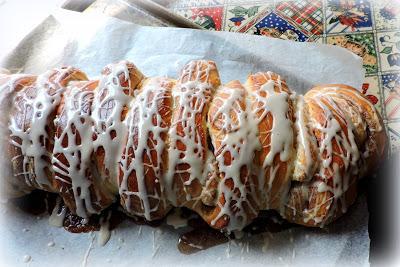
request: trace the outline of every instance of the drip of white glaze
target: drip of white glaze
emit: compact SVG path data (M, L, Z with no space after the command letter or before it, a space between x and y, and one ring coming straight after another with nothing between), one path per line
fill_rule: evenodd
M312 156L311 147L316 147L316 142L315 138L311 137L309 133L308 126L307 124L308 120L305 116L306 115L304 111L305 109L304 102L304 98L302 95L296 96L296 123L295 123L297 131L297 141L298 151L303 151L305 159L301 162L298 160L296 161L295 172L296 173L304 174L306 180L310 179L312 175L311 172L313 169L315 164ZM297 156L302 157L302 154Z
M23 260L24 263L26 263L30 262L32 258L31 257L30 255L24 255Z
M93 249L94 242L95 240L95 236L92 231L90 234L90 236L91 240L89 246L84 255L81 266L84 267L88 266L87 265L88 260L90 253Z
M276 81L272 80L273 72L268 72L264 74L267 81L257 90L251 93L257 104L252 113L262 115L257 115L257 123L264 121L269 113L272 117L273 123L270 131L270 151L264 159L261 172L259 175L259 181L262 197L265 198L265 208L270 209L274 198L278 197L279 203L278 209L282 213L285 206L290 185L290 177L292 161L291 159L294 152L294 142L293 123L289 116L289 111L290 105L289 94L283 90L281 78L278 75ZM282 178L283 183L280 185L279 192L275 192L272 196L272 187L275 181L276 174L281 164L274 164L274 157L279 154L280 161L288 163L286 176ZM265 181L268 181L267 188L267 192L264 192ZM274 88L277 87L277 92Z
M14 103L14 98L17 92L17 87L22 85L18 83L25 79L35 80L35 76L22 74L15 74L11 76L5 75L0 75L0 79L6 79L6 82L0 86L0 113L4 115L0 117L0 151L7 151L10 142L9 123L11 111L15 102ZM16 197L29 193L32 189L26 184L21 183L15 179L11 162L8 157L0 157L0 170L2 171L3 179L1 179L0 192L1 197L7 198Z
M109 228L110 226L110 219L112 214L112 210L107 213L107 215L101 217L100 220L100 228L99 232L98 243L100 246L104 246L109 240L111 236L111 232Z
M364 103L368 105L370 109L374 111L376 110L373 104L362 96L361 94L355 93L353 92L355 91L348 88L342 87L329 87L329 91L325 92L324 93L324 94L329 95L336 96L336 97L341 94L336 91L341 90L349 92L353 96L359 99ZM372 115L373 117L373 121L377 122L376 124L372 125L370 125L370 130L376 132L382 131L382 126L379 122L378 114L377 112L373 112L373 114L368 114L369 116ZM361 113L362 113L361 107L360 109Z
M271 79L261 87L259 91L256 91L254 95L257 101L263 105L257 108L263 110L263 114L259 118L259 120L264 119L267 114L271 113L273 120L273 125L271 131L271 140L270 151L264 160L263 164L263 168L265 168L272 165L275 155L280 154L280 160L284 162L288 161L293 150L293 137L292 122L288 117L289 104L288 101L289 95L280 87L279 93L274 90L275 82ZM262 96L260 92L264 92L267 96ZM280 85L280 82L276 83Z
M328 96L323 98L335 109L339 116L334 116L332 112L320 99L321 96L316 96L315 98L319 105L323 107L325 114L328 114L327 119L327 127L320 129L325 135L325 136L320 146L320 153L324 152L324 150L327 150L327 158L323 161L323 165L326 169L331 163L333 154L332 153L332 143L333 139L344 147L346 151L341 151L346 157L342 157L346 170L348 167L350 162L353 167L356 164L360 157L358 148L356 143L354 133L353 135L354 126L352 122L345 113L341 111L334 101ZM343 123L347 128L347 138L343 131L337 118L343 119Z
M67 210L66 206L63 205L61 206L62 202L61 198L59 196L56 201L56 204L49 218L49 224L56 227L62 227L63 225ZM60 209L60 207L61 208L61 212Z
M167 217L166 222L167 224L174 227L174 229L183 228L181 227L186 227L188 223L188 219L181 216L181 214L180 210L174 210L174 211L170 213Z

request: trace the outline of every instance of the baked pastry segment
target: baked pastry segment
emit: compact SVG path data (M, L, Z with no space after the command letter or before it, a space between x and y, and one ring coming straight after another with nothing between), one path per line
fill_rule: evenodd
M107 187L110 197L114 198L118 193L119 162L121 161L121 157L128 134L128 126L124 121L127 115L133 100L139 84L144 78L143 74L139 71L133 63L126 61L121 61L106 66L102 71L102 75L94 95L92 114L94 125L94 154L93 158L103 186Z
M56 115L56 111L66 86L70 81L86 79L86 75L79 70L71 67L66 68L53 69L37 77L36 81L18 91L14 97L15 106L10 113L9 129L11 141L9 145L13 155L12 160L14 168L14 174L18 180L23 177L27 185L33 188L38 188L53 192L56 192L54 185L54 175L51 163L51 157L54 140L54 128L53 121Z
M286 200L291 178L295 153L294 112L293 102L291 98L292 93L287 86L285 81L279 75L272 72L259 72L248 77L246 84L252 103L251 111L255 115L258 131L258 136L261 146L261 150L256 152L257 162L259 166L258 180L258 187L260 199L260 207L263 209L275 209L279 211L283 210Z
M96 89L99 81L85 81L75 83L67 89L58 110L58 116L55 122L56 129L52 162L55 173L56 187L68 208L82 218L87 218L92 214L98 213L114 200L107 197L107 188L103 187L100 182L100 178L93 162L92 157L94 149L93 140L93 120L91 113L95 89Z
M254 153L260 146L257 136L258 131L256 122L251 109L250 103L245 89L239 81L232 81L227 84L219 87L216 92L212 101L208 115L209 132L214 150L215 164L215 168L210 171L215 173L209 173L206 190L215 193L211 194L217 199L212 207L206 204L203 198L203 204L198 211L210 226L219 229L234 230L241 229L257 216L259 208L257 201L257 177L254 171Z
M6 114L10 114L15 107L15 95L26 87L32 86L36 81L37 77L33 75L21 74L10 75L5 73L0 75L0 112L4 115L0 117L0 147L1 151L7 151L7 156L0 157L0 167L1 171L0 192L3 196L18 197L29 193L35 188L31 186L30 180L26 181L25 178L30 177L27 175L23 175L21 170L23 169L20 145L21 140L16 137L11 137L11 133L9 129L10 123L13 118L11 116L6 116ZM10 145L13 141L16 145Z
M309 182L301 183L296 183L292 186L287 205L286 217L290 220L297 223L312 226L323 226L332 221L345 212L354 201L357 195L356 181L364 175L366 169L371 168L366 164L375 156L383 158L386 145L384 140L386 140L385 134L381 126L380 118L370 102L366 99L356 89L343 85L329 85L312 88L304 97L305 102L308 107L310 122L309 126L318 144L319 161L317 170ZM374 145L370 144L372 135ZM370 150L375 152L370 155Z
M189 207L195 203L200 198L205 181L207 164L206 164L209 154L207 144L207 127L206 120L207 114L212 97L216 89L220 84L219 75L215 63L211 61L201 60L192 61L185 65L175 86L172 91L172 95L174 104L173 108L171 126L168 132L169 140L168 156L169 160L168 165L168 170L165 176L165 183L168 200L175 206L181 206L185 205Z
M145 79L135 94L135 100L132 104L129 111L126 122L128 129L127 141L124 145L120 166L119 189L122 205L129 214L142 216L148 220L159 219L166 215L171 206L168 201L164 178L166 173L168 164L167 145L168 130L171 124L172 110L172 100L171 91L176 81L162 77Z

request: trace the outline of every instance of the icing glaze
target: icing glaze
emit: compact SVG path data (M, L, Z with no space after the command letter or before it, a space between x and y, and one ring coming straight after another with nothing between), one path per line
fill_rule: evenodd
M67 210L66 206L62 205L62 201L60 197L58 197L56 201L56 204L52 211L52 212L49 218L49 224L56 227L62 227L63 225Z
M14 108L15 103L14 99L16 94L26 86L30 85L36 81L36 76L24 74L16 74L12 75L0 75L0 110L1 114L10 114ZM21 182L15 173L15 161L11 160L7 157L0 157L0 168L3 175L3 179L1 179L1 184L0 188L2 197L14 197L23 195L29 193L33 188L24 182ZM10 133L9 126L11 118L8 116L0 116L0 147L1 151L8 151L11 141L9 137ZM20 178L25 180L25 177Z
M299 173L299 176L305 175L304 176L309 179L312 177L315 166L315 161L312 154L313 153L312 149L317 146L315 138L312 136L310 134L308 126L308 120L305 115L305 108L304 97L299 94L296 98L296 123L295 123L297 131L297 151L303 154L298 154L298 159L303 156L305 160L297 160L294 173L295 174ZM295 178L299 179L298 177Z

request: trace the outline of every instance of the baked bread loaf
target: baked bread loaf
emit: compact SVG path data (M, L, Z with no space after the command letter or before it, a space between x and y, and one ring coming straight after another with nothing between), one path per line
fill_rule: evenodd
M71 67L51 70L39 76L0 74L0 103L3 116L1 120L1 148L8 153L1 160L1 179L3 196L17 197L38 189L58 193L72 213L84 218L99 213L118 199L128 215L141 216L147 220L162 219L172 207L186 207L195 211L213 228L229 231L240 230L250 223L261 210L274 209L290 222L310 226L323 226L339 217L357 197L357 181L368 172L373 171L385 155L387 139L380 116L371 103L357 90L345 85L321 85L313 88L303 96L294 93L280 76L272 72L261 72L249 75L245 85L236 80L222 85L215 62L204 60L189 61L176 80L165 77L145 77L131 62L123 61L104 67L99 80L89 80L82 71Z

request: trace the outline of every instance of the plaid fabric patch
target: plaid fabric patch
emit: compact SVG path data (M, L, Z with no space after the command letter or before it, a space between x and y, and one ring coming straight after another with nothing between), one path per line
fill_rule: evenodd
M280 14L291 20L303 28L308 32L317 35L322 34L323 28L323 22L322 3L319 1L313 1L300 0L296 1L283 2L281 3L275 8L280 12Z

